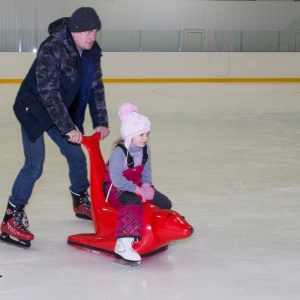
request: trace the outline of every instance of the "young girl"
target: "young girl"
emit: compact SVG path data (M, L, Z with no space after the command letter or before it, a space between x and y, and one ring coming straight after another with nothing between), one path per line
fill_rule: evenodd
M118 211L118 215L116 225L116 237L117 241L114 250L117 255L128 261L140 262L141 258L139 254L132 248L132 243L142 239L143 217L143 210L142 203L149 199L154 204L164 209L169 209L173 205L167 197L156 190L152 184L152 175L150 153L150 148L147 144L151 130L151 121L145 116L139 114L136 106L130 103L124 103L120 106L118 114L121 122L120 130L122 138L115 142L115 147L112 152L109 160L103 186L104 193L108 200Z

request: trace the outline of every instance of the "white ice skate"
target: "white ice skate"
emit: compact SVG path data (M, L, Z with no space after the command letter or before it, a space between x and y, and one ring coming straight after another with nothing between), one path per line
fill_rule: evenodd
M141 256L132 248L132 244L134 240L134 238L129 237L125 237L123 238L118 238L115 247L114 251L116 254L116 263L120 263L120 264L129 266L137 268L140 266Z

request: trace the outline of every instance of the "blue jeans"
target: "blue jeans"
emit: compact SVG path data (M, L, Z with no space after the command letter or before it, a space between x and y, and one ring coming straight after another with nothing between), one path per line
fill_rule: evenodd
M43 136L39 137L35 143L30 142L25 132L22 128L22 137L25 159L24 165L16 178L12 188L12 193L8 200L15 205L27 205L30 197L32 193L35 182L39 179L42 174L45 157L45 145ZM69 168L69 176L71 184L70 188L73 192L78 193L84 191L89 188L89 183L87 175L87 169L86 158L81 146L81 145L68 142L66 138L62 136L56 127L52 126L47 132L51 139L56 143L60 150L62 155L66 157ZM53 192L55 194L55 187Z

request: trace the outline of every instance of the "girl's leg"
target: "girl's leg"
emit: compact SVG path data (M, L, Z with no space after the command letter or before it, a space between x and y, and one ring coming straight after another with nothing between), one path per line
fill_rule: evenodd
M156 190L155 191L154 196L152 200L152 203L163 209L170 209L172 207L172 203L169 199L168 197L167 197L163 194Z
M116 225L116 238L131 237L139 241L142 237L143 217L143 209L140 201L136 194L131 192L123 192L119 190L112 186L108 195L108 199L113 206L117 209L118 213ZM105 195L107 194L107 190L105 190Z
M118 212L116 231L116 238L123 237L132 237L136 240L141 240L142 236L143 216L143 209L141 203L139 199L135 193L127 192L123 192L119 197L119 201L121 205L119 205Z
M118 213L116 224L116 244L114 250L118 258L122 258L129 262L129 264L133 262L137 264L136 266L138 266L141 260L141 256L133 249L132 244L136 241L142 238L143 210L141 203L139 199L135 193L118 191L119 190L112 186L109 193L108 198L112 205L117 209Z

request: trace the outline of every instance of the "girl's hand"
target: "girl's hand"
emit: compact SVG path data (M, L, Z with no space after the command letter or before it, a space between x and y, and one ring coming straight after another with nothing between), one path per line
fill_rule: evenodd
M136 193L136 194L141 196L142 198L142 202L145 202L147 199L145 190L142 188L137 186L135 190L134 189L134 193Z
M145 192L145 197L146 195L147 200L152 200L154 196L155 190L150 184L145 183L141 185L143 186L142 187Z

